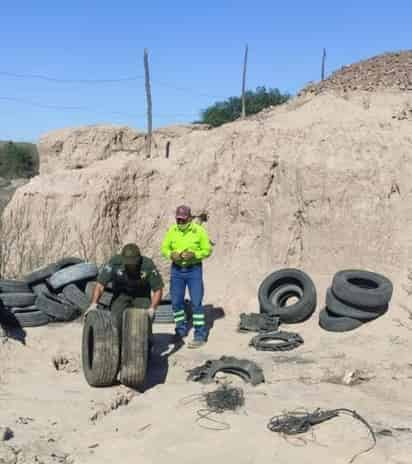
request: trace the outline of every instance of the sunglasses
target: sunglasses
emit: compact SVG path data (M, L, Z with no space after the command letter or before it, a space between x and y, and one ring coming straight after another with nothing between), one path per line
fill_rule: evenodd
M176 220L177 224L186 224L188 221L188 219L184 219L178 218Z

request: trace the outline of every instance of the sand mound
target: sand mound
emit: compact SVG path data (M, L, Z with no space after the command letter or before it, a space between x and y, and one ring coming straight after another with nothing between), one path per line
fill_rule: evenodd
M358 90L366 91L389 90L412 91L412 50L409 50L396 53L385 53L357 63L345 66L333 73L330 77L319 83L311 83L302 90L300 94L317 94L329 90L344 92Z

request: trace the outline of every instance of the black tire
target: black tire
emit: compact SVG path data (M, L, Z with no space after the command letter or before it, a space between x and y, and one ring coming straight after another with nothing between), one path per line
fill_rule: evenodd
M92 280L96 278L98 270L96 265L92 263L81 263L75 265L64 268L58 271L51 276L47 281L50 286L55 290L57 290L65 286L79 281Z
M283 323L296 323L305 321L312 315L316 308L317 300L316 289L312 280L307 274L300 270L296 269L282 269L271 274L264 279L259 288L258 293L258 297L260 308L260 312L278 316ZM271 299L275 291L289 285L297 286L302 289L303 294L299 301L292 305L283 307L274 305Z
M388 304L380 308L375 308L375 312L367 311L361 308L357 308L346 304L340 301L333 293L330 287L327 292L326 299L326 306L330 313L334 315L353 318L362 321L370 321L375 319L387 312L388 308Z
M40 268L25 276L24 279L29 285L35 285L35 284L43 282L53 274L57 271L56 265L57 264L53 263L49 265L41 268Z
M86 262L82 259L77 257L67 257L59 260L55 263L56 267L56 272L64 268L75 265L80 264Z
M38 310L36 306L31 306L24 308L11 308L9 318L10 323L17 326L26 327L35 327L47 325L49 321L49 317L42 311Z
M0 295L0 300L4 306L9 307L27 307L35 304L36 295L32 293L5 293Z
M171 324L174 323L174 315L173 311L172 306L171 304L165 304L162 300L162 302L156 309L153 323L167 323Z
M0 293L32 293L32 292L27 282L23 281L15 280L0 280Z
M302 298L303 294L302 288L297 285L289 284L291 285L286 285L282 286L274 291L269 297L270 300L274 306L279 307L286 307L287 300L292 297Z
M207 361L204 365L188 370L189 374L187 378L189 380L200 381L204 383L210 383L214 381L215 375L219 372L225 372L237 375L243 379L244 381L253 385L257 385L265 381L263 371L255 362L244 359L240 359L229 356L222 356L219 360Z
M113 298L113 294L110 290L105 290L100 298L99 303L103 306L107 308L111 305ZM95 281L91 281L87 283L85 291L86 295L90 300L91 301L96 284L96 282Z
M256 350L261 351L288 351L296 348L305 342L299 334L294 333L279 331L262 333L252 338L248 346L253 346Z
M115 383L119 368L120 354L118 333L112 322L111 314L105 311L95 310L88 313L85 318L82 337L82 367L85 378L87 382L90 386L99 387L111 386Z
M345 303L351 306L367 308L372 312L376 312L373 308L381 308L390 302L393 292L393 286L390 280L384 276L376 273L360 270L343 270L335 274L332 284L332 289L335 296Z
M32 288L33 293L37 296L40 295L52 295L52 293L49 287L44 283L40 283L33 285Z
M74 284L70 284L64 287L62 292L66 299L80 310L81 313L85 312L91 304L91 299Z
M325 308L320 312L319 317L319 323L320 327L327 331L336 332L344 332L353 330L358 328L362 326L364 322L352 318L334 315Z
M146 310L131 308L124 311L123 316L121 351L120 381L123 385L140 390L142 390L144 386L146 375L149 346L149 318Z
M39 309L48 315L51 319L55 321L66 322L74 320L79 314L79 310L75 307L62 301L60 298L54 295L44 295L38 295L36 299L35 304Z

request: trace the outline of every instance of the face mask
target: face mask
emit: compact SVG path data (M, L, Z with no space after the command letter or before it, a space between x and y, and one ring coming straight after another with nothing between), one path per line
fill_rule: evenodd
M187 224L178 224L178 228L180 231L184 231L189 227L190 223L185 223Z

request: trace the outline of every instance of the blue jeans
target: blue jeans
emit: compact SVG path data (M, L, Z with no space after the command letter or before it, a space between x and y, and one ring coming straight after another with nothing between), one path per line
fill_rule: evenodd
M192 305L194 334L195 339L205 340L207 336L207 330L205 320L205 315L202 303L204 294L203 273L203 269L201 263L188 268L183 268L172 263L170 282L170 291L176 326L176 334L183 336L187 335L188 329L184 308L185 308L185 293L186 287L188 287Z

